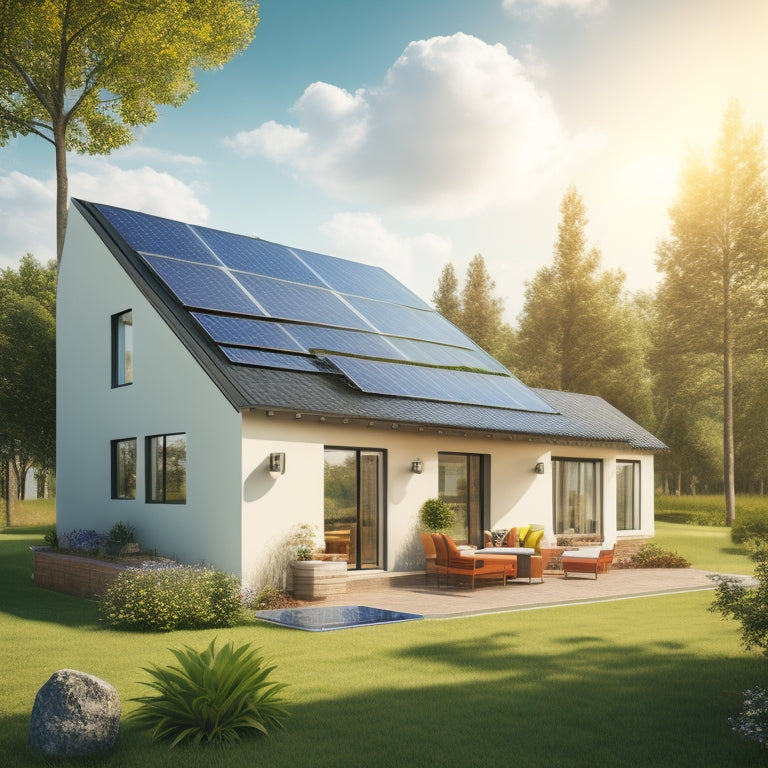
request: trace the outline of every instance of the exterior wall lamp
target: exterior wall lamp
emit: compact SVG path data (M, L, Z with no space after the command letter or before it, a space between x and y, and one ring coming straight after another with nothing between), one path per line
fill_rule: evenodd
M534 470L534 472L539 475L543 475L545 472L545 466L543 462L539 462L535 465Z
M269 473L274 476L285 474L285 453L270 453L269 460Z
M412 462L411 467L412 472L416 474L421 474L423 471L423 464L422 460L418 458Z

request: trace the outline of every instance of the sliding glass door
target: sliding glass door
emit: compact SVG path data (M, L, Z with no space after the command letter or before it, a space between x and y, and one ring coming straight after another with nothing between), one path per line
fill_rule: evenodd
M382 550L384 451L347 448L325 448L325 513L324 532L326 552L346 555L349 569L369 569L381 567Z

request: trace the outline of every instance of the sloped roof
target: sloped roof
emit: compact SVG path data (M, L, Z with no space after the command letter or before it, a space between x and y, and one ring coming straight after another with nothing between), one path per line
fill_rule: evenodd
M72 200L134 282L235 407L318 417L387 422L403 427L480 432L499 437L615 443L642 450L664 450L665 445L600 398L528 388L500 364L383 269L109 206Z

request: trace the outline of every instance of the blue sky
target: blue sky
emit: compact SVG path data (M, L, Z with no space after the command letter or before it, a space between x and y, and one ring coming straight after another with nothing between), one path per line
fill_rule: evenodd
M178 109L163 108L158 123L139 130L134 144L107 157L69 157L71 195L128 207L383 266L428 301L444 263L453 262L461 277L472 255L482 252L512 323L523 304L525 282L551 260L561 198L571 183L582 193L589 214L588 241L601 249L605 268L622 267L630 290L654 287L654 247L667 233L667 209L675 197L680 164L689 148L711 149L730 98L740 99L748 122L768 126L768 2L761 0L442 0L263 0L257 36L247 51L218 71L198 73L199 91ZM44 261L54 255L53 149L34 136L0 148L0 267L14 266L28 250Z

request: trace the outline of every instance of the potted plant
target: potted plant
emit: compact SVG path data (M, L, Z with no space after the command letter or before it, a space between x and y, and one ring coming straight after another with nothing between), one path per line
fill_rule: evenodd
M293 556L290 562L293 596L300 600L315 600L322 599L331 594L346 592L347 565L346 561L326 561L314 558L317 551L317 528L310 524L305 523L298 525L286 539Z
M455 521L455 512L453 506L439 498L429 498L422 506L419 513L420 521L422 526L427 532L434 533L446 533L452 529Z

